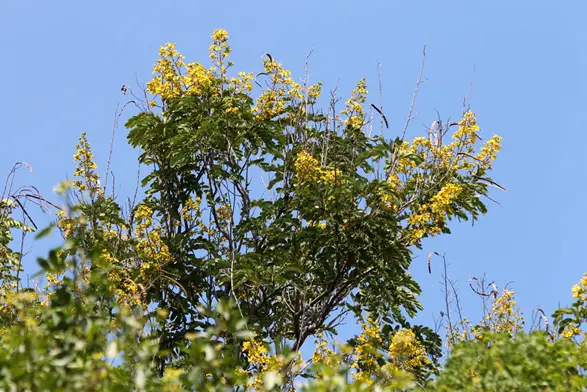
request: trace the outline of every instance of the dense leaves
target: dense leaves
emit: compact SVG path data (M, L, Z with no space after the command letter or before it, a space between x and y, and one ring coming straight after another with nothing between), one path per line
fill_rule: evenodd
M1 390L330 390L522 390L528 388L572 389L582 385L583 349L572 340L585 318L581 302L557 312L558 335L523 334L510 290L495 296L489 317L473 327L464 320L448 329L451 358L441 366L442 341L434 329L413 324L413 318L422 307L418 299L421 288L408 272L414 248L421 248L424 239L448 233L451 220L475 220L488 211L483 202L490 186L500 187L489 176L502 139L494 134L478 147L481 131L474 113L466 110L457 123L434 122L427 135L408 141L396 136L371 136L366 79L359 81L340 112L335 111L336 98L323 110L318 105L323 85L295 81L277 60L266 55L259 73L232 73L227 31L216 30L210 48L211 67L186 61L171 43L161 48L141 111L127 120L128 144L140 151L139 163L148 169L141 182L146 197L123 204L104 191L87 136L82 133L75 154L75 179L58 187L66 205L56 211L56 225L65 243L38 261L48 285L43 288L19 290L20 253L11 251L12 229L31 230L13 217L17 199L9 195L0 201L0 242L2 314L0 358ZM333 346L340 321L353 319L362 325L360 332L346 343ZM585 281L574 290L577 300L583 301ZM312 359L302 357L301 349L314 348Z

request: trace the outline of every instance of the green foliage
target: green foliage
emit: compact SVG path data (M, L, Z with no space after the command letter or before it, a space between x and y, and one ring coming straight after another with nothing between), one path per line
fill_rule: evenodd
M21 256L9 249L12 229L30 230L11 216L14 205L10 198L0 201L0 278L7 289L1 293L6 303L0 333L0 390L184 391L277 390L370 391L418 390L440 370L441 339L432 329L410 323L422 306L417 298L422 289L409 273L413 250L426 238L448 233L451 219L476 219L487 211L482 199L494 183L488 176L502 139L495 135L476 151L480 129L471 110L457 123L442 124L410 142L400 138L372 137L368 129L366 80L359 81L342 111L336 114L334 103L322 111L316 105L322 85L297 84L277 61L268 55L263 64L266 85L253 95L253 73L240 73L230 78L228 33L217 29L210 49L211 67L186 62L171 43L161 48L142 110L127 121L129 144L140 151L139 162L150 169L142 181L145 199L124 206L103 190L86 134L77 143L75 179L59 188L66 201L55 222L65 243L38 260L48 285L43 289L19 292L15 284ZM324 334L336 335L338 325L345 316L364 323L362 333L336 349L328 349ZM299 349L313 337L318 341L312 361L302 359ZM503 340L504 351L522 340ZM457 355L446 371L459 366Z
M541 330L529 334L519 333L514 340L506 334L487 333L481 341L464 341L455 346L443 370L439 375L433 389L439 391L581 391L587 387L587 380L585 373L587 358L584 345L579 345L568 339L552 340L550 336Z

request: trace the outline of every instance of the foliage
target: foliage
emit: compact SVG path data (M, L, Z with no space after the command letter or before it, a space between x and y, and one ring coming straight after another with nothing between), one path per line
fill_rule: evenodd
M135 213L144 213L152 226L151 250L165 260L141 255L142 285L146 287L146 303L164 304L176 328L163 330L171 345L187 331L207 323L194 310L202 304L212 304L224 298L233 298L249 326L270 342L278 338L290 341L295 352L311 335L332 330L341 315L350 309L359 320L368 311L391 325L406 324L405 315L413 316L421 307L417 299L421 287L406 273L411 261L411 246L419 246L423 238L449 232L447 223L450 218L475 219L486 210L480 198L487 193L488 173L500 140L494 136L475 156L474 147L479 129L473 112L466 112L448 144L441 143L448 129L408 142L367 136L363 129L367 121L364 108L367 92L365 79L359 82L339 115L331 107L326 115L315 107L322 85L297 84L286 69L269 56L265 57L263 74L268 80L255 101L251 95L252 73L239 73L237 78L229 78L230 63L226 31L214 31L210 55L213 65L207 70L201 63L186 63L172 43L163 47L147 90L157 97L150 102L153 108L128 120L130 144L142 150L140 161L153 169L143 181L148 195ZM255 178L267 178L267 186L261 191L252 185Z
M478 147L480 129L475 114L467 109L457 123L436 123L427 136L407 140L370 135L367 110L367 85L364 79L358 82L340 113L335 110L335 98L326 109L319 109L322 83L295 82L290 72L268 54L263 60L263 73L232 73L227 31L215 30L209 50L210 66L186 61L172 43L162 47L145 92L144 109L127 120L128 143L140 151L139 163L150 169L142 181L145 199L123 205L105 191L109 184L101 185L90 143L82 133L74 155L75 179L58 187L66 206L57 210L55 224L65 243L38 261L48 284L42 289L18 291L19 254L9 249L12 229L30 229L12 218L13 203L9 197L0 201L0 251L3 307L0 352L0 388L8 390L211 390L315 390L319 391L414 390L431 384L440 367L441 339L432 329L409 322L422 307L418 300L421 288L408 272L414 248L421 248L423 239L449 233L450 220L475 220L487 211L482 199L496 183L488 177L502 138L494 136ZM504 351L525 344L511 302L513 295L505 291L482 326ZM457 358L484 356L479 340L455 345L454 360L447 364L447 377L462 366ZM363 326L360 333L344 344L328 347L343 318L353 318ZM302 358L300 349L314 338L316 350L311 360ZM568 343L555 343L556 349L567 350ZM440 375L437 387L443 389L447 382Z
M464 318L454 325L449 325L447 340L452 349L444 367L434 382L429 383L431 390L446 391L462 390L467 391L581 391L587 387L587 354L584 337L585 333L582 329L585 319L585 286L587 279L587 273L572 290L575 301L570 307L557 309L552 316L554 328L550 328L548 319L542 313L538 318L545 322L544 329L539 328L529 332L522 331L523 319L520 310L516 308L513 291L505 289L498 295L496 285L490 284L493 291L487 294L483 282L478 283L481 290L475 292L483 298L488 310L481 322L474 325ZM484 299L488 297L492 299L488 305Z
M584 373L587 362L585 347L567 339L551 340L548 334L543 331L536 331L529 334L520 332L514 339L503 333L487 333L481 341L468 341L461 343L454 348L444 370L439 375L434 389L441 391L580 391L587 387L587 379Z

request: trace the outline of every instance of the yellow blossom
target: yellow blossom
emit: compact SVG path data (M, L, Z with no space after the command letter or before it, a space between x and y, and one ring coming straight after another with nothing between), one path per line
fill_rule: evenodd
M570 339L581 334L581 330L575 325L570 325L566 326L561 334L564 338Z
M290 102L299 101L303 101L302 87L291 78L291 72L283 68L281 64L267 57L264 62L265 73L269 75L270 79L270 86L262 92L256 102L256 107L252 110L256 113L256 117L262 120L267 120L272 119L284 113L285 109Z
M423 366L429 365L430 361L424 348L411 329L407 328L403 328L393 336L393 338L389 348L389 355L392 359L392 363L398 368L408 372L413 371Z
M351 96L346 102L346 109L340 112L347 117L344 122L347 127L351 129L359 129L365 124L365 115L363 105L366 101L367 90L366 79L362 78L352 91Z
M164 102L170 99L180 97L184 89L181 72L185 65L183 61L184 56L179 53L176 49L176 45L172 43L168 43L159 49L160 58L157 60L152 73L156 75L152 80L147 83L147 90L150 94L159 95Z
M96 164L93 160L94 156L91 151L91 147L87 140L85 131L79 138L79 142L76 146L77 150L73 157L74 161L78 163L74 176L81 178L80 180L75 180L73 183L73 187L81 191L87 190L91 197L102 195L102 189L99 182L99 175L93 170L97 168Z

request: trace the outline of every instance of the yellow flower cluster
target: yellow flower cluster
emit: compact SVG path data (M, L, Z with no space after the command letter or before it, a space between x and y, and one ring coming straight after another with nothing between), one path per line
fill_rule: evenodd
M297 177L300 182L318 182L322 177L322 173L319 162L310 154L308 152L302 151L297 156L295 163L295 168Z
M313 223L312 221L312 223L308 225L313 226L320 228L321 230L325 230L327 226L326 223L321 222L317 223Z
M264 63L265 73L270 75L270 88L264 90L256 101L256 105L253 110L256 114L257 118L264 120L272 119L284 113L287 103L294 100L303 101L302 86L291 79L291 72L283 68L281 64L269 58L265 58Z
M209 48L209 56L212 61L214 65L213 70L217 70L221 78L225 81L225 77L227 70L228 66L230 66L230 63L224 63L231 51L228 41L229 36L227 31L222 29L213 30L212 37L213 42Z
M180 377L184 372L184 370L180 368L176 368L166 367L163 376L162 380L163 384L162 392L181 392L186 390L183 387L181 382Z
M514 291L504 289L492 302L490 310L484 317L479 324L473 325L467 318L463 318L459 323L450 327L447 332L447 343L449 347L461 341L472 339L479 341L484 340L484 333L489 332L505 333L513 337L519 331L523 329L524 321L521 312L516 306L516 302L514 299ZM571 328L563 334L572 334L574 330Z
M137 207L135 215L137 223L135 230L135 234L138 240L136 247L138 254L142 261L140 272L142 278L146 280L153 276L155 272L159 271L162 265L174 260L168 247L163 241L160 232L162 227L158 226L152 227L153 223L153 211L146 204L142 204Z
M67 216L66 212L62 210L59 210L56 215L57 215L57 223L56 221L57 226L62 232L65 238L70 238L76 224L75 220Z
M102 190L99 183L99 175L94 171L97 167L96 163L93 160L94 156L91 151L91 147L87 140L85 131L80 137L79 142L76 146L77 150L73 157L74 161L78 163L74 176L82 178L73 182L73 187L78 189L81 191L87 190L92 198L96 195L102 194Z
M186 66L182 59L186 58L176 50L176 45L172 43L168 43L159 49L159 58L156 62L152 73L157 75L152 80L147 83L147 90L150 94L159 95L163 101L181 96L183 89L181 70Z
M567 325L561 333L561 336L568 339L571 339L581 334L581 329L575 325Z
M200 63L196 62L197 63L188 63L186 67L186 75L182 77L183 83L188 94L193 94L195 95L200 94L209 89L213 84L215 76L214 76L213 72L207 69Z
M229 205L221 205L221 206L217 208L217 213L218 219L222 222L227 222L231 219L232 211L232 207Z
M215 30L212 35L213 41L209 49L209 56L213 61L213 66L208 70L199 62L186 64L184 61L185 57L177 51L175 43L168 43L159 49L159 57L152 71L155 76L147 84L147 91L151 94L159 96L163 102L180 97L185 93L190 94L200 94L216 86L216 76L214 72L218 70L221 84L227 82L226 73L229 65L226 61L231 49L228 45L228 33L224 30ZM252 74L247 74L246 76L240 75L240 79L234 79L244 87L252 89ZM152 105L157 104L152 100Z
M469 110L458 123L459 127L452 135L452 143L443 145L440 135L431 133L429 138L419 136L413 139L412 143L405 141L400 145L396 153L395 170L401 174L412 175L416 169L429 170L436 168L458 171L462 170L469 171L479 166L486 170L491 168L492 162L496 159L496 155L500 148L501 137L495 135L483 145L478 155L472 155L478 138L477 134L480 129L474 113ZM422 162L417 163L416 157Z
M446 225L447 218L454 215L456 206L454 202L464 190L461 185L452 183L448 184L429 200L425 202L429 189L439 186L426 179L444 178L458 172L465 177L479 174L479 170L490 170L499 150L502 138L496 135L485 143L476 156L473 152L480 128L474 113L468 110L457 124L458 128L452 135L452 141L448 144L443 144L441 130L436 127L430 130L429 138L418 136L410 142L405 141L401 142L391 157L388 185L390 190L394 191L400 188L422 190L423 194L416 195L423 204L415 208L411 205L414 201L399 191L399 207L412 209L408 215L405 224L406 231L403 237L410 245L418 244L424 237L435 236L441 233ZM382 191L381 199L389 209L397 208L392 194Z
M195 198L189 198L183 206L182 209L182 219L185 221L189 221L197 219L201 217L201 212L200 208L201 204L201 198L197 197Z
M139 287L129 276L129 269L125 268L116 257L114 257L108 250L102 250L102 259L112 268L109 272L108 276L110 284L110 291L115 295L117 304L122 307L131 306L142 305L141 295L141 291Z
M265 365L267 360L268 355L268 351L264 343L253 340L248 340L243 343L241 351L247 355L248 361L250 363L261 367Z
M136 229L135 227L135 232L138 237L144 237L148 228L152 226L152 220L153 212L151 208L144 204L140 204L137 208L135 215L135 219L136 219L138 223Z
M459 122L459 127L457 131L452 135L453 140L460 145L465 147L466 152L471 153L473 150L478 137L477 133L480 129L477 123L476 117L474 113L470 111L467 111Z
M328 341L324 338L324 334L320 333L316 335L314 343L316 344L314 353L312 357L312 363L317 364L319 363L328 366L335 366L339 364L336 361L336 353L328 347Z
M303 151L297 154L295 165L295 169L297 178L300 183L312 183L323 182L329 184L333 184L337 178L340 178L341 174L340 170L330 169L322 169L317 159L315 159L312 155L305 151Z
M395 210L397 207L397 201L390 192L397 192L402 186L401 180L399 178L396 174L393 173L389 175L387 182L387 189L383 189L381 192L380 199L384 204L384 208L391 210Z
M61 284L63 282L62 281L59 275L63 274L61 273L46 273L47 286L57 286Z
M254 78L253 73L238 72L238 78L231 78L230 83L230 87L236 91L234 92L240 93L247 92L251 92L253 88L253 82Z
M368 93L365 77L357 83L356 87L352 90L351 97L346 102L346 108L340 114L346 116L344 123L348 128L355 129L359 129L365 124L365 114L363 105L366 101L366 97Z
M215 219L211 222L209 227L207 227L203 224L199 224L205 234L206 233L212 237L216 236L216 239L220 241L220 243L227 241L227 238L223 235L229 230L229 226L232 218L232 208L229 203L225 205L221 205L216 208ZM219 249L225 249L221 244Z
M500 142L501 142L503 138L497 135L493 135L493 137L486 142L481 149L479 154L475 157L481 162L481 167L486 170L491 168L493 161L497 158L497 153L501 148Z
M117 304L123 307L144 306L143 299L143 293L141 288L135 281L130 278L130 269L127 268L115 257L107 250L103 250L102 255L102 259L112 267L108 274L110 285L110 291L115 295Z
M231 218L232 210L230 205L223 206L219 206L216 211L219 227L216 226L216 221L209 222L210 226L207 225L202 219L201 202L202 202L200 197L195 197L187 200L182 208L182 218L185 225L194 233L201 233L206 234L212 237L216 236L221 230L227 230ZM217 237L221 242L227 240L222 236Z
M452 183L449 183L442 188L436 195L432 197L430 206L430 210L436 221L440 221L444 219L446 214L452 212L452 204L455 199L459 196L462 191L461 185Z
M490 327L494 332L507 333L513 335L523 327L523 319L518 308L516 308L516 302L514 299L514 291L504 289L499 297L493 302L491 310L491 320Z
M253 73L240 72L237 76L229 79L227 75L228 68L233 65L228 59L231 49L228 43L229 36L227 30L219 29L212 32L212 42L209 48L209 56L213 64L210 68L206 68L200 63L184 63L184 56L177 51L175 43L168 43L159 49L159 57L153 69L154 77L147 84L147 91L151 94L158 96L163 104L172 99L181 97L185 94L199 95L205 93L209 93L213 96L219 96L227 87L237 94L249 94L253 89L253 83L255 79ZM263 90L257 100L253 111L258 119L267 120L274 118L288 111L287 106L293 102L313 104L320 95L322 84L318 83L308 87L303 87L292 79L290 71L284 69L282 65L268 56L264 61L265 75L269 77L269 87ZM224 100L224 112L229 113L238 113L238 109L232 100ZM149 104L157 107L157 102L154 98ZM305 112L306 105L299 105L300 111Z
M572 296L576 301L573 307L583 307L587 301L587 272L582 277L580 281L572 287ZM577 320L573 320L573 323L566 325L566 326L561 333L562 337L570 339L575 337L581 334L581 326L583 322L583 319L579 319ZM587 340L587 333L584 334L583 345Z
M417 213L411 215L408 219L408 232L407 236L410 243L412 244L416 243L426 236L435 236L441 232L441 228L445 225L446 219L446 215L453 211L453 203L458 197L462 191L462 186L458 184L450 183L444 186L437 194L430 199L430 203L420 206Z
M354 350L355 361L353 362L352 367L356 369L355 379L366 383L370 385L373 382L372 377L376 374L379 369L378 361L383 355L377 351L383 341L380 334L380 328L376 321L368 318L367 323L363 323L361 335L357 339L357 344Z
M393 338L389 348L389 355L392 360L392 364L397 368L407 372L411 372L417 369L430 364L430 360L424 348L411 329L407 328L403 328L393 336Z
M400 180L398 176L397 175L392 173L393 174L390 174L387 180L388 185L390 189L395 190L399 189L401 186L402 185Z
M256 373L249 373L252 377L248 385L257 391L263 391L263 376L271 372L278 374L283 368L285 364L282 358L278 356L273 356L269 355L266 346L263 342L259 342L252 339L244 342L241 351L247 355L248 363L256 368Z
M315 84L308 87L307 92L307 103L310 104L314 104L321 94L323 84L321 83L323 82L319 82Z
M574 285L572 288L572 292L573 298L584 302L587 301L587 273L585 273L578 284Z

